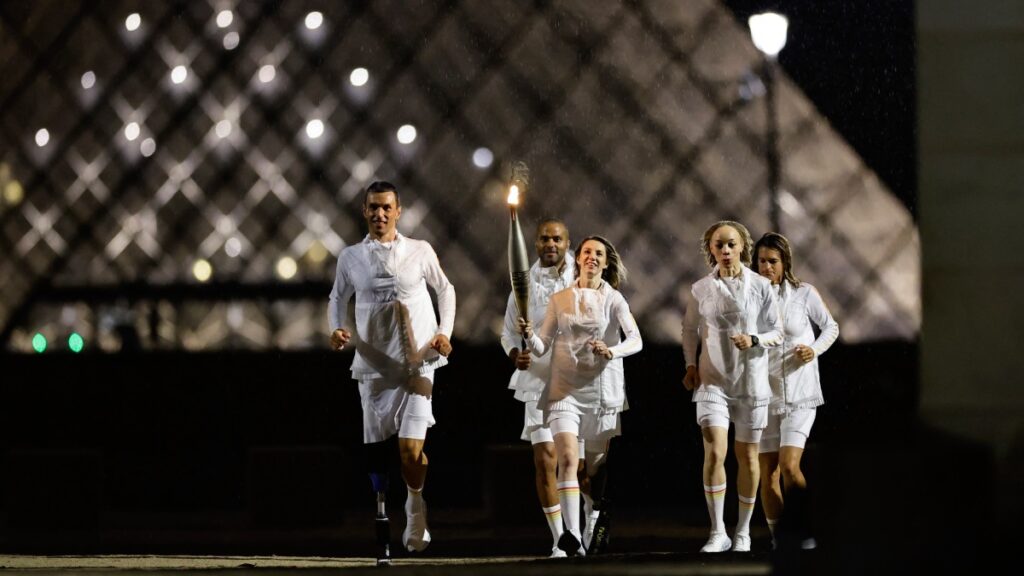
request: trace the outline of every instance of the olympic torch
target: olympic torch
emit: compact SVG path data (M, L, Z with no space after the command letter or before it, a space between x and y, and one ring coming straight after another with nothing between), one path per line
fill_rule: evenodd
M513 173L509 188L508 203L510 211L510 224L508 240L508 249L509 269L513 294L519 317L529 321L529 259L517 212L521 194L528 184L528 170L525 164L519 162L513 168ZM526 349L525 336L522 341L521 351Z

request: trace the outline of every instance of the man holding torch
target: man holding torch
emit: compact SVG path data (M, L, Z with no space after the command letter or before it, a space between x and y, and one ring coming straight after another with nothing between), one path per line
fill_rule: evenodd
M397 232L397 224L403 208L395 185L381 181L370 184L364 195L363 214L370 232L360 243L345 248L339 255L335 281L329 300L330 345L339 351L354 343L355 353L351 368L352 378L358 381L363 413L363 432L367 453L368 470L377 498L378 565L390 563L389 528L384 501L388 487L387 440L397 433L402 473L408 492L405 508L407 521L402 544L410 551L423 551L432 539L426 523L426 507L422 497L428 462L424 449L427 429L434 424L431 401L434 370L447 364L456 306L455 292L441 268L435 252L427 242L408 238ZM427 285L436 292L440 321L436 318ZM355 296L354 327L347 315L348 301Z
M534 456L536 490L553 539L551 557L562 557L567 554L556 546L563 531L561 509L556 488L556 456L552 435L536 403L550 377L550 354L534 358L523 345L518 323L520 314L515 289L509 295L501 341L503 348L516 367L508 387L515 391L515 398L524 403L525 413L521 439L531 442ZM538 258L528 270L525 311L528 319L538 324L542 322L551 295L571 286L575 277L573 259L565 256L570 246L569 232L563 221L553 218L547 218L539 222L536 233L535 246ZM521 268L525 259L525 242L522 248L514 248L517 241L514 237L509 248ZM520 259L517 253L520 249L524 253ZM512 226L512 236L518 227Z

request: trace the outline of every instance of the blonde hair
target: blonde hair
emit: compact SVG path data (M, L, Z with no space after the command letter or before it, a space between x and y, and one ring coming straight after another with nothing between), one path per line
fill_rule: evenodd
M703 234L701 246L701 253L704 254L709 266L713 268L717 263L711 251L710 246L711 239L713 235L719 228L727 226L733 228L740 234L743 244L743 248L740 255L740 259L742 263L749 266L751 264L753 256L753 247L754 243L748 229L743 225L737 222L725 220L717 222L708 228Z

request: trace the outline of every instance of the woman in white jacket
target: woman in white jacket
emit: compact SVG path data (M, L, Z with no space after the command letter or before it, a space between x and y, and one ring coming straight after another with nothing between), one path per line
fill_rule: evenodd
M800 281L793 273L793 257L789 241L778 233L767 233L754 245L758 272L770 281L777 294L779 313L784 329L782 345L770 351L770 380L772 395L767 426L760 443L761 493L765 515L774 540L775 526L783 511L783 485L786 492L806 489L806 482L800 464L806 442L816 416L816 407L824 403L820 382L817 358L828 349L838 337L839 328L818 292L812 285ZM820 334L815 339L812 324L818 328Z
M625 299L617 289L626 279L626 269L613 245L601 236L590 236L580 243L576 257L577 278L573 286L551 296L540 332L535 334L530 323L520 320L520 326L532 354L539 356L551 349L551 376L537 404L544 408L546 420L554 437L558 464L557 488L567 530L559 540L559 547L571 555L584 555L579 524L579 484L576 476L579 438L585 439L587 471L592 477L601 466L610 438L620 435L620 413L626 409L625 383L622 359L643 349L641 335Z
M693 400L697 405L697 421L701 428L704 448L703 482L711 525L710 537L701 552L750 551L749 525L758 489L758 445L762 431L766 427L768 407L771 398L767 349L781 342L782 327L778 317L774 294L769 282L745 266L751 262L753 243L748 230L738 222L720 221L709 227L702 237L702 251L712 269L710 274L693 284L687 299L682 335L686 363L685 388L694 391ZM728 434L730 423L735 427L735 450L738 466L739 516L732 540L726 533L723 516L727 481L724 464L728 449Z

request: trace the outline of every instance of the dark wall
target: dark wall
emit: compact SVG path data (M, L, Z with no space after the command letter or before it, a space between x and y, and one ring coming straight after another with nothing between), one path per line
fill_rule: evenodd
M234 530L282 527L327 527L368 514L372 496L362 468L361 417L357 388L349 377L350 354L281 353L4 356L4 379L0 387L0 457L4 468L2 545L9 550L66 552L67 541L52 537L55 530L101 534L104 551L121 551L146 531L172 529L185 542L176 551L219 549L209 532L224 523ZM476 509L475 521L536 521L531 462L526 444L517 440L522 424L521 406L506 388L511 369L499 347L471 348L456 344L451 364L437 374L434 398L436 425L429 434L428 448L431 464L428 491L434 518ZM689 395L681 386L682 354L676 347L649 348L626 360L630 409L623 417L624 436L613 444L610 490L620 517L650 515L652 521L705 526L706 515L700 483L702 449ZM821 410L808 451L809 466L821 454L888 412L912 413L916 395L916 345L887 343L858 346L835 345L821 361L827 403ZM402 486L396 474L392 502L402 502ZM89 550L88 539L75 538L77 551ZM264 552L276 550L273 537L267 537Z

